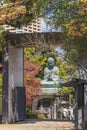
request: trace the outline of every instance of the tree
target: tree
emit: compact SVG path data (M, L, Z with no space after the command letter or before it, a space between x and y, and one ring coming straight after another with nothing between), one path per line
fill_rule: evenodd
M67 31L72 30L72 33L68 36L72 35L76 35L77 37L80 33L84 33L87 32L86 24L87 22L86 16L87 12L87 1L85 0L54 0L54 2L51 2L49 7L47 11L46 9L46 12L48 17L48 21L46 22L52 23L52 26L55 26L57 28L61 26L63 31L65 30L63 29L67 29ZM82 32L77 32L77 31L81 31ZM70 26L70 30L69 28Z
M66 25L67 34L66 38L67 37L66 41L67 43L65 44L69 44L71 41L71 45L67 47L65 45L66 51L67 49L68 54L67 56L73 59L74 59L75 63L77 59L78 61L78 62L82 60L84 57L84 59L87 58L86 52L87 50L87 43L86 45L87 37L87 1L85 0L80 0L79 4L78 5L78 9L77 13L75 17L70 19L70 20ZM70 54L69 49L71 49L72 50Z
M46 58L43 58L43 55L41 54L42 52L42 50L39 50L39 46L37 49L36 47L35 45L35 47L31 47L27 48L24 49L24 54L27 59L28 60L34 64L38 66L43 66L44 63L45 65Z
M72 36L81 36L85 35L83 36L87 35L87 0L80 0L79 5L78 3L78 8L77 15L75 17L70 19L70 20L66 25L66 29L68 30L67 34L68 33L67 35Z
M44 48L44 50L40 49L42 48L39 49L39 47L34 46L36 47L25 48L24 51L25 58L31 62L33 64L37 66L40 66L40 69L38 73L39 78L43 79L43 73L44 67L48 66L47 65L47 62L46 61L49 56L50 58L50 56L55 58L56 60L56 58L58 55L58 54L55 50L54 48L50 48L50 46L48 50L48 48Z
M57 63L56 63L59 68L59 76L61 80L61 83L65 83L69 81L70 81L70 79L74 78L72 77L77 77L78 73L77 70L74 70L74 65L72 65L72 64L67 62L67 61L62 58L63 59L59 58L57 59ZM74 97L74 91L75 91L73 87L69 86L71 87L62 86L59 91L58 93L61 95L64 95L68 100L69 98L69 102L70 104L68 105L71 105L71 101Z
M57 30L60 26L64 37L63 38L63 46L66 51L67 56L70 60L74 61L74 63L78 62L84 58L87 58L86 52L87 50L87 43L86 45L87 37L87 0L56 0L55 2L51 2L49 7L46 11L48 19L47 22L51 24L50 25L56 28Z
M30 23L30 22L39 17L42 17L43 9L46 8L47 4L48 6L48 1L44 0L44 3L43 0L4 0L0 7L0 23L1 25L5 24L12 25L18 27L22 25L29 25Z
M25 59L24 74L25 75L24 78L24 82L26 90L26 102L27 106L31 105L33 100L39 93L41 89L40 84L40 79L35 77L37 76L37 75L40 68L40 67L33 64L28 61L30 60Z

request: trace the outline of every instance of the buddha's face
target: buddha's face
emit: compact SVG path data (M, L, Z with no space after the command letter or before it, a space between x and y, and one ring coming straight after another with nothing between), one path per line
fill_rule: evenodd
M53 57L49 57L47 61L48 63L48 69L53 69L53 68L55 64L54 58Z
M48 65L49 69L52 69L54 66L54 61L48 61Z

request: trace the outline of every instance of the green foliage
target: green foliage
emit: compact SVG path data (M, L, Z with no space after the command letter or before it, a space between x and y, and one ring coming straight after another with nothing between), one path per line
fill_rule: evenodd
M68 63L66 63L68 62L62 59L57 58L57 62L56 63L59 68L59 76L61 80L62 78L63 82L66 82L71 78L72 74L73 65Z
M63 34L63 39L62 44L63 42L63 47L66 51L66 58L69 62L69 59L72 63L76 64L84 58L84 59L87 58L87 40L87 1L82 2L77 0L53 0L55 1L51 2L50 3L48 10L46 10L46 15L47 13L46 19L47 17L47 23L51 25L51 26L56 28L57 30L60 26Z
M24 51L24 56L28 61L29 59L29 62L37 66L40 66L40 71L39 69L38 76L36 77L42 78L43 76L42 71L43 73L43 69L46 63L46 59L48 59L42 55L40 50L39 52L35 47L30 47L32 48L25 48Z
M0 124L2 124L2 120L0 118Z
M69 87L63 87L60 91L59 93L61 94L65 94L70 95L71 99L73 97L69 94L73 93L71 92L74 91L72 87L71 88Z
M36 49L35 47L30 47L32 48L25 48L24 50L24 54L25 58L31 62L32 63L39 66L43 66L45 64L46 58L44 56L44 59L42 54L41 56L41 52Z
M20 15L19 13L19 17L16 18L16 16L14 20L7 21L9 25L14 25L12 26L19 27L25 25L25 26L30 24L33 20L39 18L37 17L42 17L44 10L44 8L45 10L47 6L49 1L48 0L44 0L44 3L43 0L24 0L23 2L22 0L21 6L24 6L26 10L26 13L24 15ZM4 3L8 3L12 2L16 3L14 2L20 2L20 0L14 0L16 1L9 0L5 0Z
M54 49L50 49L46 48L45 50L40 50L34 47L30 47L32 48L25 48L24 51L24 55L26 59L27 59L32 63L38 66L40 66L40 70L38 75L42 80L43 76L43 71L45 66L47 66L47 62L46 62L48 57L54 57L55 61L56 60L58 59L56 58L58 55L58 54Z
M60 78L62 81L63 82L68 82L74 75L76 77L77 76L77 72L75 71L74 73L73 68L75 67L71 64L67 63L67 61L62 60L64 59L59 59L58 57L57 62L58 63L56 63L59 68L59 74L58 74ZM71 99L73 96L72 92L74 91L72 87L68 87L62 86L62 87L59 92L61 94L69 95Z
M32 108L33 107L29 106L26 108L26 112L27 118L33 118L31 119L35 118L33 119L37 118L37 115L33 113L32 112Z
M52 57L56 60L56 64L59 68L59 77L66 82L67 81L71 78L73 69L73 65L72 64L67 62L67 60L58 58L58 53L54 51L56 50L44 51L43 53L35 49L37 48L33 47L31 48L25 48L24 51L25 58L26 58L32 63L41 67L41 70L39 71L43 72L44 67L47 66L47 61L46 63L47 58L51 56ZM77 73L75 72L76 73L75 75L75 77ZM38 75L41 77L43 76Z
M53 24L51 25L54 26L57 28L61 26L64 27L64 26L71 18L75 17L76 13L76 11L77 11L79 7L78 6L78 1L76 0L75 1L69 0L53 0L55 1L51 2L50 3L48 10L46 10L47 15L48 19L47 23L48 22ZM50 14L51 12L51 16ZM49 17L48 15L49 13Z
M60 67L59 68L59 73L58 75L60 78L61 79L65 82L69 81L71 79L72 75L72 72L75 77L77 74L76 72L73 72L73 68L74 66L63 59L58 58L58 54L54 52L56 51L55 50L53 51L54 50L48 51L44 51L44 53L43 53L39 51L39 52L38 54L36 48L32 47L34 48L25 48L24 53L25 53L25 57L32 63L37 64L35 65L40 65L41 67L40 73L39 73L38 77L42 78L43 76L43 70L46 65L48 65L45 63L47 63L46 61L49 56L51 56L55 58L56 60L56 66ZM69 88L63 87L60 92L60 93L64 93L69 94L72 92L72 88Z
M12 0L4 0L5 4L6 3L12 2Z
M66 36L66 38L64 42L63 46L66 51L66 57L67 63L69 61L73 64L79 64L80 61L87 58L87 52L86 54L87 50L87 37L85 36L77 36L73 38L69 37Z
M30 48L25 48L24 51L25 58L26 58L31 62L37 65L45 67L43 66L46 66L46 61L49 56L50 58L50 56L55 58L55 60L58 54L54 51L56 50L51 49L53 50L45 50L45 51L37 49L38 48L32 47Z

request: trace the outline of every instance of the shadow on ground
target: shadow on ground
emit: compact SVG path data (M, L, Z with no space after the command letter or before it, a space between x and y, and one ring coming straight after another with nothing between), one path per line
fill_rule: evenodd
M50 119L52 120L44 119L27 119L25 120L16 122L16 124L26 124L31 123L42 122L46 121L44 122L62 122L60 123L65 122L68 123L66 122L74 123L74 120L54 120Z

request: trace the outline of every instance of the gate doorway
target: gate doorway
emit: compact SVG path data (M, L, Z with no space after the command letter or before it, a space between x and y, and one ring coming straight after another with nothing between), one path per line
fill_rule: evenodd
M24 79L24 70L23 72L24 64L24 47L30 46L43 45L58 45L56 44L60 45L61 43L62 37L61 33L57 32L55 33L43 33L25 34L7 34L5 37L5 44L3 48L3 98L2 103L3 105L2 118L5 123L11 123L15 121L17 121L24 120L26 117L26 111L25 96ZM49 97L50 103L48 103L48 101L44 100L41 101L41 100L39 101L38 106L39 108L40 101L42 102L43 106L43 107L47 108L45 107L49 108L49 111L53 111L51 112L55 114L53 116L51 113L50 118L55 119L57 119L56 116L58 113L56 115L56 107L51 109L51 103L52 105L54 100L54 107L56 103L55 103L57 100L54 94L52 101ZM47 106L47 102L48 104L48 106ZM21 105L22 103L22 107Z

